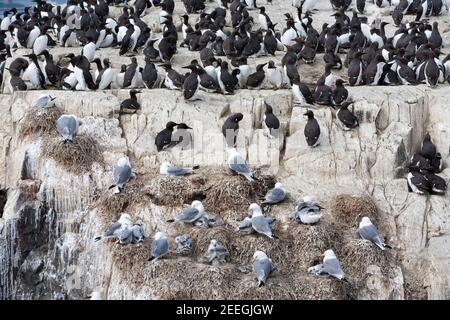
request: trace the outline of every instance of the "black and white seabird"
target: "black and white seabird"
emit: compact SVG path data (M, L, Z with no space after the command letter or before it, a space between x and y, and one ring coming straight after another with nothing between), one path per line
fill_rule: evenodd
M264 121L263 123L267 130L267 136L270 138L274 138L278 137L279 132L280 128L280 122L278 118L273 114L273 110L272 106L271 106L265 102L266 110L264 116Z
M351 104L348 102L343 102L339 110L338 110L336 114L336 118L338 119L342 126L344 130L350 130L355 128L359 126L359 122L357 117L349 110L348 111L348 106Z
M46 50L44 50L40 55L44 55L45 59L43 68L43 72L46 79L46 82L52 85L57 85L58 81L59 81L60 73L61 68L57 65L55 64L53 60L53 56Z
M429 181L431 189L429 192L430 194L439 195L444 195L446 192L447 188L447 184L445 180L441 177L437 175L432 172L425 172L425 178Z
M408 190L415 193L420 194L426 194L430 192L432 188L432 186L431 182L427 179L425 175L420 172L418 168L414 167L409 167L410 171L407 176L407 180Z
M296 80L292 85L292 91L294 98L294 104L298 104L302 105L313 104L314 102L314 98L310 90L307 85L303 83L298 80Z
M231 147L236 147L238 133L239 131L239 123L243 118L243 114L241 113L236 113L229 116L224 123L222 127L222 132L226 140L228 146Z
M316 147L320 144L319 139L321 130L319 125L317 121L314 117L314 113L310 110L308 110L304 115L308 117L307 123L304 129L304 133L308 146L312 147Z
M100 70L96 79L96 85L98 90L102 90L109 89L111 88L111 84L114 80L114 73L111 67L111 66L110 62L108 58L103 59L103 66L101 70Z
M45 77L40 67L37 57L34 53L32 53L28 55L24 55L24 57L27 57L31 60L25 72L28 76L28 78L32 86L32 88L37 89L45 89Z
M263 63L265 64L261 64L257 65L256 72L248 76L247 83L246 85L248 89L259 89L263 86L265 78L266 78L264 68L267 64L268 63Z
M228 70L228 63L225 61L223 61L220 68L220 74L218 77L219 86L224 94L234 94L234 90L235 90L239 82L238 77L237 77L240 73L240 69L234 69L231 74Z
M199 86L199 76L197 70L197 66L192 64L190 65L182 68L190 69L191 73L186 77L183 83L183 95L185 100L195 100L196 98L196 93L198 92Z
M348 67L348 72L349 82L350 86L356 86L362 84L363 80L364 70L363 61L362 63L361 57L363 54L362 50L358 52L356 52L355 56L351 61Z
M178 124L174 122L170 121L166 124L166 125L165 129L164 129L158 133L155 139L155 144L157 148L158 153L159 152L173 145L172 136L174 129Z
M131 97L123 101L120 105L120 111L126 113L135 113L141 107L137 99L137 94L141 93L142 92L137 90L133 89L129 92L130 96Z
M270 83L272 87L272 88L276 90L281 88L283 85L283 77L282 72L280 68L276 66L274 61L270 60L268 63L267 72L267 77L268 83Z
M330 105L333 94L332 88L324 83L325 81L324 79L320 80L319 78L316 88L314 92L314 99L315 103L323 105Z
M339 106L346 101L347 101L349 93L348 92L344 85L344 81L341 79L337 79L335 84L335 88L332 95L331 100L332 105L337 106Z
M429 133L426 133L423 140L421 147L420 153L425 157L430 160L434 159L436 156L436 151L437 153L436 147L432 141Z
M147 55L145 59L146 64L142 72L142 79L145 85L149 90L158 86L160 82L160 76L155 66L151 60Z
M119 87L120 89L124 88L124 79L125 73L127 69L127 66L125 65L121 65L121 68L119 74L118 72L115 79L115 83L118 89Z
M166 63L159 66L163 67L166 72L166 75L164 83L165 87L172 90L178 90L182 89L184 81L185 81L185 77L177 72L176 70L172 69L172 65L170 63Z

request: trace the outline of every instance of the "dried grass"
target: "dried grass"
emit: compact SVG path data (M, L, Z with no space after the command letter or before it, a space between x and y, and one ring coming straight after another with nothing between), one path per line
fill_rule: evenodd
M27 110L20 124L19 137L23 138L27 136L35 136L45 134L51 135L57 133L56 127L56 123L58 119L62 114L60 110L56 106L51 108L31 108Z
M358 226L359 222L363 216L367 216L372 219L376 217L377 213L377 209L375 203L370 197L366 196L353 196L344 194L336 196L334 203L334 214L338 222L344 224L348 226Z
M53 159L56 163L64 168L68 171L75 174L81 174L89 172L94 162L104 166L104 161L102 151L97 141L90 136L82 135L77 135L72 143L68 142L65 143L62 139L50 137L43 142L43 157Z
M167 176L154 178L145 188L145 191L156 205L177 206L185 204L189 204L194 200L201 200L206 209L211 211L216 214L228 210L238 210L247 209L252 202L257 202L260 196L265 194L267 190L273 187L276 179L272 176L260 175L257 171L255 174L257 181L251 182L242 177L230 175L219 169L204 168L198 173L185 177L173 177Z
M229 264L217 267L195 262L188 258L169 259L160 260L150 264L150 270L146 276L146 280L152 284L153 291L156 293L155 299L160 299L171 300L175 299L179 300L194 299L198 300L221 299L228 299L234 295L234 288L233 284L239 282L239 272L233 265Z
M337 253L338 257L342 264L342 267L348 279L356 286L359 288L365 285L366 271L370 265L374 265L379 266L383 274L387 274L390 267L390 252L387 250L383 251L369 241L361 239L353 239L344 244Z
M109 249L112 253L114 267L121 273L121 277L127 284L130 288L137 291L145 284L142 280L142 275L145 274L149 263L148 261L150 254L150 247L151 239L147 238L143 243L135 244L121 245L115 242L108 242Z
M111 221L115 221L119 218L121 213L133 211L133 209L140 205L148 205L149 198L143 191L143 183L139 177L130 181L120 193L115 194L110 190L103 191L94 207L97 207L102 221L105 225L103 226L109 225Z

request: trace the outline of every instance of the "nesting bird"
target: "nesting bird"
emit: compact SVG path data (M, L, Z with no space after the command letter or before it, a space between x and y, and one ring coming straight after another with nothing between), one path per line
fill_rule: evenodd
M173 165L168 162L165 162L161 164L160 169L160 174L162 174L172 176L182 176L190 174L192 174L195 170L201 168L198 166L196 166L189 168L178 167Z
M68 142L73 142L75 137L78 132L78 129L81 123L81 121L74 115L62 115L57 121L57 129L58 133L62 135L65 143Z
M115 188L114 189L114 193L116 194L122 192L125 186L131 179L135 177L135 175L132 171L132 169L130 163L128 159L124 157L123 157L118 160L117 165L113 168L114 185L112 185L109 189Z
M254 253L253 258L253 262L254 260L252 267L253 271L258 282L258 286L260 286L264 285L269 277L276 269L272 261L263 251L258 250Z
M293 219L298 223L311 225L315 224L319 222L322 216L321 211L323 208L310 197L306 196L296 205L293 215Z
M151 245L151 255L148 261L151 261L160 259L169 253L169 245L166 234L162 232L157 232Z

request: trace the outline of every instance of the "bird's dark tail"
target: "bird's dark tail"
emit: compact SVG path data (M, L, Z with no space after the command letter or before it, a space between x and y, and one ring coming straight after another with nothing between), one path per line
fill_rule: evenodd
M101 238L103 237L99 236L95 238L94 237L94 241L96 241L96 242L100 240L101 240Z
M166 222L171 223L175 222L175 219L168 219L170 220L166 220Z
M384 243L384 247L389 249L393 249L393 247L389 245Z
M196 170L200 168L200 166L198 165L195 166L191 169Z
M152 256L152 257L149 258L148 261L152 261L156 258Z
M262 281L259 281L258 286L259 287L261 287L265 285L266 284Z

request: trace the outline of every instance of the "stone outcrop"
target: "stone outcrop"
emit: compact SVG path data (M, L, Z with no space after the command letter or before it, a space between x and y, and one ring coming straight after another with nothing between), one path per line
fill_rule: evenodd
M293 105L290 90L240 90L232 96L202 94L203 101L185 103L180 92L163 89L145 90L139 97L142 109L134 115L118 114L120 102L129 95L127 90L113 90L101 92L48 92L57 97L57 106L64 113L77 115L83 122L79 133L94 138L102 152L103 160L76 174L43 155L43 146L60 137L55 133L21 136L25 115L40 92L17 92L11 95L5 87L0 99L0 209L0 299L86 299L95 289L108 299L242 299L246 298L293 299L450 299L450 239L449 196L420 196L408 192L404 167L411 155L419 148L424 134L428 131L446 163L441 176L450 181L449 161L450 117L447 112L450 95L447 84L432 90L422 85L417 86L350 88L354 111L361 123L358 130L344 131L338 125L334 109L327 107L312 107L321 126L321 145L313 149L307 147L303 134L306 107ZM279 220L276 231L280 239L272 240L255 236L237 236L236 225L247 213L248 204L257 200L258 195L250 192L254 187L240 177L229 175L226 169L226 151L221 126L226 117L236 111L244 114L237 147L263 179L280 181L287 187L288 199L269 213ZM171 253L168 258L154 263L148 263L150 239L139 245L121 246L112 242L95 242L94 238L123 212L128 212L135 219L141 219L148 236L152 237L156 231L166 231L170 237L170 247L174 247L174 236L189 232L194 240L194 250L190 257L179 257ZM181 151L178 147L157 154L153 139L169 119L193 126L194 149ZM223 221L223 225L207 228L172 225L166 222L196 198L205 200L206 210L215 214ZM351 283L308 275L307 270L324 250L330 248L336 252ZM296 202L304 195L311 195L326 208L321 223L313 227L297 225L289 219ZM248 267L255 249L264 249L279 269L264 287L258 289ZM138 177L117 197L107 189L112 183L112 168L123 154L129 157ZM354 235L362 215L371 215L383 236L393 249L382 252ZM336 196L344 194L373 201L377 209L369 212L354 212L345 219L335 211ZM207 266L198 261L213 237L230 250L231 261L223 266ZM201 165L199 172L187 178L159 178L159 163L167 160L182 165ZM278 140L268 140L261 125L265 102L272 105L282 124L282 134ZM186 57L176 55L174 65L180 66L198 53L186 53ZM281 16L287 5L274 0L274 17ZM300 71L301 77L315 79L310 70L302 65ZM313 68L319 76L323 69L321 60ZM107 56L113 49L101 50L99 56ZM223 193L226 188L240 190L232 194ZM126 58L117 58L117 66L127 62ZM175 199L162 199L170 192ZM319 23L327 15L317 14ZM156 17L154 11L144 19ZM74 48L62 48L61 54ZM257 191L264 192L268 184Z

